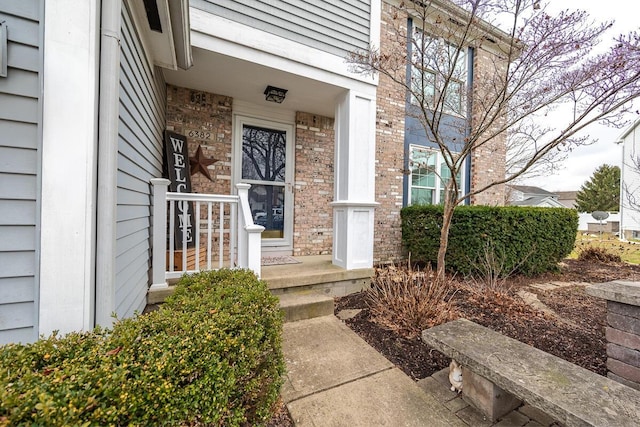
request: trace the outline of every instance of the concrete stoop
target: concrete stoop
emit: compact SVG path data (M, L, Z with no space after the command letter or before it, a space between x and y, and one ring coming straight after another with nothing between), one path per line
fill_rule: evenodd
M300 291L296 292L288 293L278 295L280 308L285 314L285 322L292 322L302 320L310 319L323 316L333 315L334 311L334 301L333 297L325 295L312 291Z
M305 292L309 291L337 297L343 296L363 290L370 286L373 273L373 269L356 270L335 272L329 271L296 273L279 276L265 274L263 278L268 284L271 291L274 295L278 296L290 293L297 293L301 291Z
M277 296L285 294L311 291L335 297L342 296L357 292L370 286L371 279L374 274L374 268L366 268L351 270L346 270L332 264L331 256L324 255L304 256L294 258L300 263L296 264L266 266L262 267L262 279L266 281L272 293Z
M374 268L364 268L352 270L345 270L332 264L331 255L296 256L297 264L288 264L263 266L261 277L267 284L272 294L278 297L289 295L312 293L324 295L330 299L358 292L369 287L374 273ZM169 287L164 289L150 289L147 295L147 304L161 304L167 296L171 295L174 291L177 280L169 281ZM333 309L328 313L328 309L323 309L322 313L333 314ZM295 297L287 296L283 301L288 304L288 300ZM302 317L298 320L308 317Z

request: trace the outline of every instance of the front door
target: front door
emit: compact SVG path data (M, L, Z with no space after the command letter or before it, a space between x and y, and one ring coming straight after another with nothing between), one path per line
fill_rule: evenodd
M236 174L237 182L247 183L251 185L249 192L249 202L255 223L265 227L262 237L263 246L264 250L283 251L290 252L292 248L292 233L293 197L292 193L293 157L291 151L292 126L290 125L244 117L237 117L237 133L241 138L238 152L241 162L239 170L241 174Z

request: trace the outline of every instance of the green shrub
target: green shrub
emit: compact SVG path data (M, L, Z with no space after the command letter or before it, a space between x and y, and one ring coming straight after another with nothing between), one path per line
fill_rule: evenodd
M503 270L530 275L557 269L557 263L570 253L574 245L577 231L578 217L575 210L562 208L499 207L476 206L460 206L455 209L449 235L449 241L446 259L447 269L468 275L483 255L488 244L500 256ZM410 253L413 260L436 264L443 213L442 206L410 206L401 210L403 243Z
M282 314L265 284L248 271L223 270L182 277L174 293L158 311L117 322L111 331L98 328L91 333L74 333L61 337L53 336L28 345L8 345L0 348L0 425L36 424L47 425L252 425L265 423L278 396L284 370L284 362L281 346Z

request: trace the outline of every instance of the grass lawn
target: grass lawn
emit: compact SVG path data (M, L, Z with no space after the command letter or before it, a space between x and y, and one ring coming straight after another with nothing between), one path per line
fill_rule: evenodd
M575 259L579 256L580 251L588 247L600 247L611 253L619 255L623 261L634 264L640 264L640 243L632 242L622 242L615 236L609 233L593 233L585 234L578 232L574 249L568 258Z

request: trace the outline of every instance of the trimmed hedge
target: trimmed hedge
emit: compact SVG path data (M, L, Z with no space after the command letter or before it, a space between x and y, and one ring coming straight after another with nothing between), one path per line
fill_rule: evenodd
M557 269L557 264L573 250L578 224L578 216L575 210L566 208L460 206L455 209L450 230L446 262L448 270L465 274L473 273L473 265L484 256L485 246L489 246L504 264L503 271L526 274L531 275ZM423 206L417 205L403 208L401 212L403 242L413 260L436 264L443 213L443 206Z
M221 270L182 277L173 296L156 311L117 322L111 331L97 328L92 333L74 333L61 337L53 336L28 345L12 344L0 348L0 425L257 425L267 420L278 397L284 371L284 360L281 348L282 314L264 282L258 280L252 272L241 270Z

